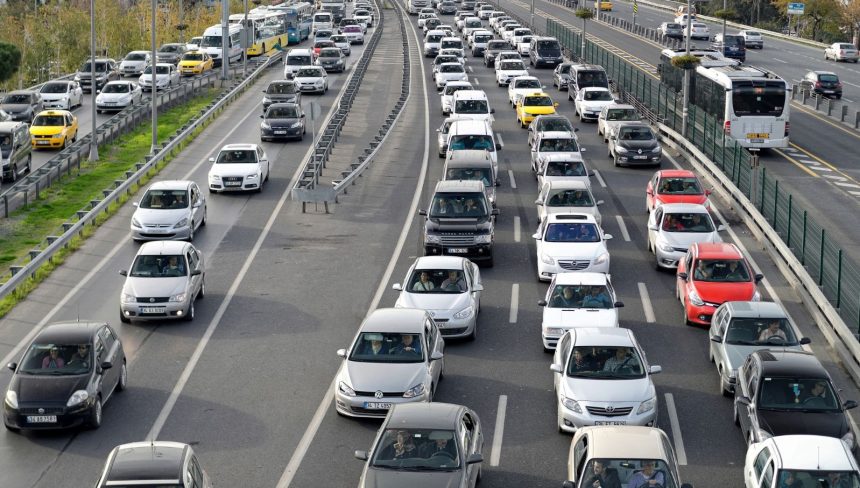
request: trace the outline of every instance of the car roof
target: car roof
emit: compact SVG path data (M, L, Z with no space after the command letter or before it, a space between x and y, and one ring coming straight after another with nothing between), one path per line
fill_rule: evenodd
M663 204L661 208L663 209L664 213L675 212L698 213L708 213L708 209L701 204L685 203L670 203L668 204Z
M554 283L557 285L588 285L592 286L599 285L606 285L609 281L609 277L606 273L590 272L576 272L574 273L558 273L554 278Z
M725 308L728 309L731 316L737 318L789 318L785 310L780 304L773 302L767 302L731 301L724 304Z
M666 437L662 430L653 427L631 426L595 426L582 428L581 432L589 434L590 458L625 459L666 459L670 456L664 449L664 441Z
M8 133L22 125L28 125L22 121L4 121L0 123L0 132L4 133Z
M670 170L662 170L658 172L660 178L669 177L697 177L695 173L689 170L684 170L672 169Z
M66 110L58 110L52 109L50 110L44 110L38 113L37 116L44 115L63 115L70 114L72 113Z
M484 186L483 182L475 180L444 180L437 182L435 192L479 192L484 193Z
M768 376L784 376L818 378L829 378L829 374L813 353L799 350L759 350L752 353L753 357L759 358L762 369L762 374Z
M576 63L570 68L579 71L592 70L599 71L606 71L603 67L599 65L580 63Z
M75 322L62 322L51 324L43 328L38 334L33 342L52 343L70 342L74 343L90 342L93 336L102 326L106 325L105 322L91 321L83 321Z
M449 133L454 132L467 132L475 134L492 134L492 131L487 122L483 120L468 118L454 118L449 129ZM455 95L461 92L456 92Z
M842 440L834 437L811 435L784 435L771 438L770 440L775 447L781 462L782 468L796 470L821 471L855 471L859 468Z
M586 213L565 212L563 213L554 213L546 216L548 223L570 222L589 223L597 224L594 216ZM560 273L564 275L568 273ZM579 275L579 272L575 273Z
M818 75L828 75L839 76L834 73L835 72L829 71L820 70L816 70L812 72Z
M633 106L634 105L614 103L608 106L607 105L607 109L631 109L635 110L637 109Z
M152 241L144 243L138 250L137 255L164 255L181 254L188 244L189 243L182 241L165 240L161 241Z
M257 144L249 143L236 143L234 144L228 144L222 147L220 151L231 150L256 150L258 146Z
M743 259L744 257L740 251L734 244L722 242L720 243L694 243L690 248L696 250L696 254L698 258L711 259Z
M467 150L456 150L451 152L446 161L446 167L467 167L485 163L488 164L493 164L488 150L484 149L469 149Z
M389 413L386 428L412 428L435 429L455 430L465 407L453 404L437 402L425 403L408 403L394 404Z
M550 189L554 190L563 189L569 189L586 191L590 191L589 185L585 182L581 180L569 179L559 179L555 180L550 180L544 185L548 185Z
M418 334L422 333L425 320L428 315L426 311L421 309L401 308L380 308L373 311L363 322L360 327L359 332L402 333L414 333Z
M589 86L591 87L586 87L582 88L582 90L587 91L598 91L607 92L611 91L607 88L603 87Z
M166 180L153 183L149 188L150 189L174 190L181 189L188 189L192 182L187 180Z
M417 258L415 265L415 269L434 269L438 268L449 269L464 269L464 265L465 259L461 257L451 256L425 256Z
M108 472L107 481L181 480L183 476L182 469L186 452L189 447L185 444L174 442L155 441L151 442L139 442L124 444L114 448L111 465Z
M25 94L30 95L38 92L36 90L22 89L20 90L15 90L4 94L4 96L9 95L14 95Z
M293 48L288 52L287 56L294 55L309 55L311 54L311 50L306 48Z
M613 347L624 346L633 347L636 343L635 336L631 330L619 327L604 327L600 328L594 327L579 327L569 330L573 340L572 344L575 346L608 346Z
M577 139L573 132L569 131L541 131L539 134L542 139Z

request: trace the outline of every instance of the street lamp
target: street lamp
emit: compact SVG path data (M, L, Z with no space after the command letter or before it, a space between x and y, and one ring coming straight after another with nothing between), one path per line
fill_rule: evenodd
M243 77L247 77L247 53L249 40L248 17L248 0L244 0L243 5L244 12L243 31L243 40L242 44L243 50Z
M688 123L689 97L689 91L691 71L690 69L684 69L683 86L682 122L682 137L686 137L686 131ZM687 0L685 43L685 55L689 58L691 50L691 18L692 0Z
M96 50L95 45L96 41L95 24L95 0L90 0L90 37L91 47L90 52L91 56L90 63L91 103L91 141L89 155L89 161L99 161L97 131L97 115L96 103L97 89L98 85L96 75Z
M157 123L157 95L156 72L157 63L156 40L156 6L157 0L151 0L151 90L151 129L152 133L151 146L151 154L156 154L158 144Z

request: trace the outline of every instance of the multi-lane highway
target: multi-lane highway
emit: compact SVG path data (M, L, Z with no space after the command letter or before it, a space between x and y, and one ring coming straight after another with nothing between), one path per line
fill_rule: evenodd
M0 356L14 361L32 332L49 322L87 318L110 321L118 330L129 356L129 389L108 403L100 430L25 434L0 433L0 484L14 488L92 485L110 449L121 443L151 438L192 443L216 486L257 487L316 487L355 486L362 468L352 451L369 447L379 423L341 418L331 406L332 381L341 361L334 352L348 345L365 313L378 306L393 306L397 294L390 289L421 251L421 221L415 210L425 207L443 166L436 154L435 130L442 122L438 95L428 78L430 59L422 59L414 16L407 31L412 58L411 98L395 131L371 167L329 215L319 212L301 213L301 205L288 200L289 190L311 143L262 143L273 162L272 178L261 195L208 195L208 225L194 240L207 259L207 293L192 323L119 324L117 313L122 278L115 271L127 268L138 246L129 240L128 225L133 207L126 205L50 278L0 322ZM483 486L557 487L565 477L570 436L557 433L549 358L540 342L541 310L536 304L547 288L536 280L535 246L530 236L536 226L536 182L530 170L525 131L518 127L504 90L496 86L491 70L469 57L469 80L486 92L495 111L494 130L504 146L499 154L501 174L494 268L482 270L484 288L477 341L447 344L445 380L439 385L436 400L468 405L479 413L486 436ZM611 234L612 278L622 302L621 323L635 332L651 363L663 366L663 373L655 377L659 402L658 424L669 434L681 458L681 477L699 487L739 485L746 446L731 420L731 402L719 395L717 373L707 359L707 332L682 325L680 306L674 296L674 275L655 271L645 247L644 187L652 171L614 168L594 125L576 123L589 167L597 171L592 182L596 197L606 202L601 208L605 230ZM191 179L206 186L207 158L226 143L259 142L260 91L268 81L282 76L274 70L234 103L159 175L158 179ZM739 243L766 278L763 295L783 302L848 399L860 399L860 392L835 363L820 334L773 264L719 200L716 205L731 227L722 238ZM398 10L385 9L386 27L377 55L399 48ZM346 75L334 75L329 95L304 97L328 112ZM392 98L386 84L366 80L372 102ZM357 102L350 118L361 123L379 104ZM561 95L559 111L572 118L572 106ZM550 70L532 70L550 87ZM0 382L9 381L9 371L2 372Z

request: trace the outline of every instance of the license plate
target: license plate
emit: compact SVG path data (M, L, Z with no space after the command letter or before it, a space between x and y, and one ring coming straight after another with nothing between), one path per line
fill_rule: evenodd
M643 159L647 159L648 157L649 156L641 155L635 155L637 156L633 156L633 159L641 160Z
M241 182L227 181L229 182L225 182L225 186L241 186Z
M765 139L769 138L769 133L747 133L747 135L746 135L748 139Z
M621 425L626 425L626 421L595 421L594 425L598 426L603 425L612 425L616 426Z
M50 141L44 140L38 140L37 143L37 145L46 145L50 144Z
M51 416L27 416L27 423L57 423L57 418L56 414Z
M752 144L758 143L762 144L766 141L763 139L750 139L750 143L754 143Z
M831 94L835 92L832 90L824 90L823 92L826 94Z
M141 307L140 310L141 313L164 313L165 309L162 307Z
M364 402L364 409L386 410L390 409L392 405L391 403L383 402Z
M274 134L279 135L284 135L288 132L285 130L276 130L275 129Z
M468 248L450 248L449 247L448 252L454 254L464 254L468 252Z
M116 102L103 102L104 105L115 105L118 103Z

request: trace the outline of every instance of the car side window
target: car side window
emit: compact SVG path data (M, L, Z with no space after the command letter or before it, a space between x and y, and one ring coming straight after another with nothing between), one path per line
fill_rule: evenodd
M662 208L658 208L655 212L654 223L655 225L660 226L663 214L663 210Z
M754 461L754 470L756 478L760 478L761 475L770 456L769 449L770 448L764 447L756 457Z
M565 334L562 338L558 346L561 352L560 357L563 364L567 360L570 348L570 335Z
M689 254L689 252L686 258L686 268L688 273L690 273L692 269L692 254Z
M99 332L99 336L108 349L112 348L115 340L115 337L108 327L102 327Z
M256 150L258 162L259 161L263 159L263 153L262 149L258 147Z
M105 354L105 349L106 351L105 345L100 336L96 340L96 357L97 363L95 364L99 364L104 360Z
M428 352L432 353L435 349L436 343L436 330L434 324L429 319L425 324L425 336L428 342Z
M574 445L574 459L575 471L577 474L577 478L580 479L584 476L583 470L585 465L585 461L588 445L588 435L583 435L581 439Z
M191 199L192 205L196 205L198 203L199 197L199 192L196 187L192 187L191 190Z
M204 484L203 474L196 456L192 456L189 463L189 469L191 477L192 485L196 488L203 488Z
M762 477L761 481L760 488L771 488L773 480L774 471L774 467L773 462L769 462L767 466Z
M749 367L747 369L747 385L748 391L747 391L749 399L754 399L756 391L758 379L757 375L757 371L752 362L751 362Z

